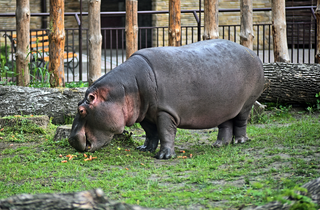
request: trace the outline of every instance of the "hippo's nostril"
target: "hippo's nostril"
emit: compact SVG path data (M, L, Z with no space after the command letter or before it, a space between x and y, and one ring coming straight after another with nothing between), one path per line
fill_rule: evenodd
M85 117L87 114L86 109L84 107L80 106L79 108L78 106L78 113L80 114L81 118Z

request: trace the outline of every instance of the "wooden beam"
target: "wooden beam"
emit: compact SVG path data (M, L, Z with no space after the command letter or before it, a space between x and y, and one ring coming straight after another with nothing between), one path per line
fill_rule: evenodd
M169 31L168 29L169 35L169 46L180 46L181 36L181 11L180 0L169 0Z
M290 62L290 58L289 57L287 41L286 26L285 4L285 0L272 0L272 24L273 40L274 56L275 62Z
M49 47L49 62L50 84L51 87L60 87L65 85L64 66L64 50L65 42L64 19L64 0L50 0L50 30L49 38L50 42Z
M17 85L20 86L28 86L30 82L30 77L28 65L29 59L28 48L29 50L30 36L29 34L30 30L30 11L29 0L17 0L16 4L16 22L17 40L16 55L15 53L16 59L17 81Z
M240 0L240 9L241 23L240 40L240 44L252 50L253 50L253 41L254 37L253 26L253 13L252 0Z
M132 54L138 50L138 18L137 13L138 1L136 0L126 0L126 24L125 28L126 32L126 58L128 59Z
M101 76L101 52L102 38L101 31L100 10L101 0L89 0L88 4L88 8L89 30L88 32L89 36L88 38L89 42L89 76L88 80L89 86Z
M219 37L219 27L218 12L218 0L205 0L204 3L204 29L203 40L216 39L220 38Z

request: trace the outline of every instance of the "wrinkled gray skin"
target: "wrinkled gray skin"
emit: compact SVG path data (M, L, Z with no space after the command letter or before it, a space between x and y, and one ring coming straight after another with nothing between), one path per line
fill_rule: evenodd
M97 80L86 92L85 97L78 105L78 112L73 123L69 143L79 151L86 151L93 152L111 141L114 134L121 134L126 126L132 126L135 122L140 123L146 134L145 144L136 149L143 151L155 152L160 139L160 150L155 157L161 159L167 159L175 156L174 147L174 141L177 128L194 129L204 129L218 126L219 130L217 140L213 145L217 147L231 143L242 143L248 140L246 133L247 119L253 104L263 91L264 79L262 63L253 51L233 42L224 40L208 40L180 47L164 47L144 49L136 52L125 62Z

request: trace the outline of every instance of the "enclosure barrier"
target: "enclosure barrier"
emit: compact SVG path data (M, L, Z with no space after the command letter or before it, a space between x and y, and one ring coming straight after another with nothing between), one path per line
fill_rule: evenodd
M317 43L316 36L316 24L314 12L315 7L311 6L305 6L303 7L287 7L286 10L296 10L300 9L309 10L314 19L307 23L301 22L287 22L287 29L288 45L290 57L292 63L314 63ZM72 49L76 49L76 53L79 58L79 66L72 61L69 65L70 68L65 68L65 82L80 81L87 81L88 75L88 29L81 27L80 18L79 17L80 13L74 13L66 12L65 16L74 16L77 22L79 28L66 28L66 46L70 46ZM122 63L126 60L125 43L125 27L109 28L101 28L102 40L102 57L101 62L102 74L104 74ZM260 58L263 63L270 63L274 62L273 54L272 23L267 24L254 24L254 50ZM153 47L168 46L168 26L149 26L147 27L139 27L138 36L138 45L139 49ZM193 43L201 40L204 29L201 25L201 20L199 10L182 10L181 14L193 14L195 20L194 25L181 25L181 45ZM9 40L6 38L0 40L1 51L0 70L5 68L14 70L15 62L15 55ZM219 34L221 39L225 39L240 43L240 24L238 25L219 25ZM15 75L2 70L0 81L10 81L14 80ZM170 11L138 11L138 14L168 14ZM114 15L125 15L125 12L100 12L103 16ZM0 30L0 35L8 34L12 36L16 30ZM228 12L240 12L240 9L219 9L219 13ZM49 13L32 13L31 16L49 16ZM256 8L252 11L271 11L271 8ZM0 14L0 17L12 17L16 14ZM88 15L88 12L82 12L82 15ZM39 29L34 31L41 31L44 29Z

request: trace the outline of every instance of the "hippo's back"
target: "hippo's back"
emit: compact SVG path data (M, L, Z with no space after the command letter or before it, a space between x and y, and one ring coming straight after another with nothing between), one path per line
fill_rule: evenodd
M243 107L249 101L254 101L258 98L262 91L264 83L263 70L262 63L255 53L247 48L233 42L225 40L208 40L180 47L164 47L144 49L134 53L145 58L150 65L155 75L157 86L157 108L170 113L175 117L180 127L187 128L195 127L202 128L215 126L237 115ZM212 116L219 120L213 120Z

